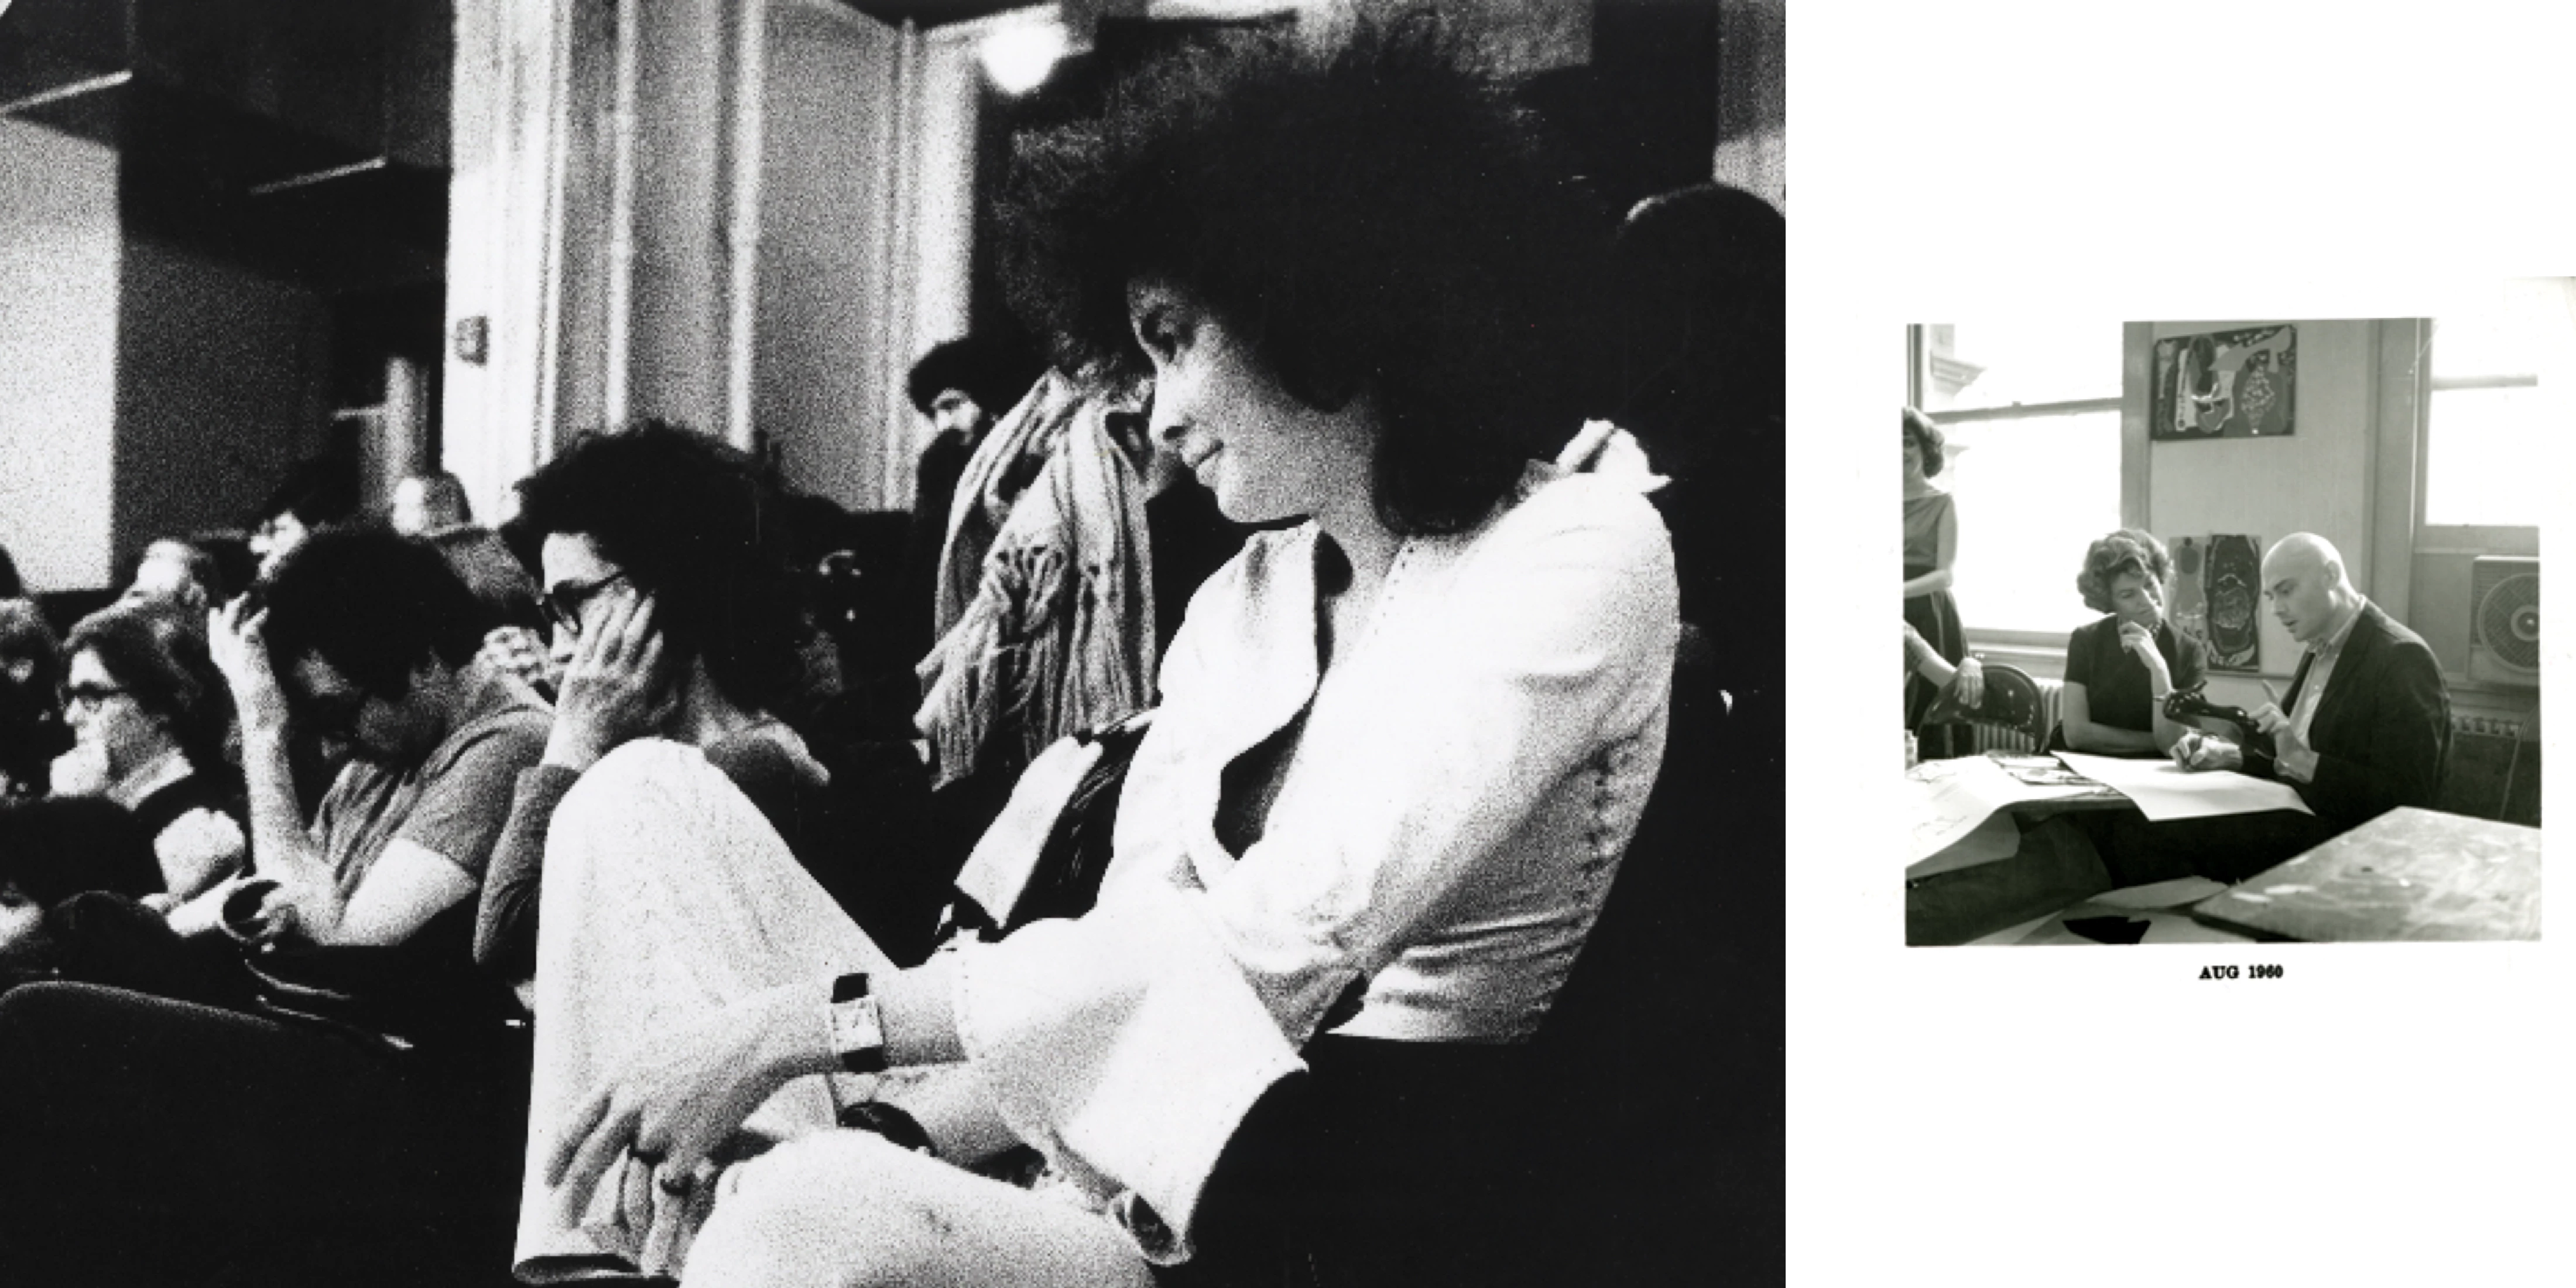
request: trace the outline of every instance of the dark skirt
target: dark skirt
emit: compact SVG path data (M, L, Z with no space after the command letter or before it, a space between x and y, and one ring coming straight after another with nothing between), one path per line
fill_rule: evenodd
M1183 1265L1156 1270L1157 1282L1179 1288L1341 1288L1345 1285L1533 1284L1563 1282L1549 1258L1565 1249L1554 1215L1562 1198L1563 1115L1543 1111L1545 1085L1532 1049L1484 1044L1396 1042L1325 1035L1304 1051L1310 1070L1279 1083L1252 1108L1216 1166L1203 1196L1193 1234L1199 1253Z
M1924 727L1923 718L1939 695L1938 688L1910 670L1907 675L1905 697L1905 727L1918 733L1918 755L1923 759L1953 758L1971 753L1968 727L1956 723ZM1965 632L1952 593L1943 590L1904 599L1904 619L1947 661L1955 665L1966 656ZM1908 580L1932 571L1928 568L1908 567L1904 572Z

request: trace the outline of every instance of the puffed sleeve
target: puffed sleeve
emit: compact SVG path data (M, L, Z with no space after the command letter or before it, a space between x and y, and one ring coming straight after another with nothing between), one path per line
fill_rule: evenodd
M1479 863L1522 828L1551 788L1633 732L1661 726L1678 626L1670 546L1651 507L1632 493L1578 476L1546 486L1480 540L1442 587L1344 663L1330 697L1320 695L1293 773L1260 840L1216 880L1124 885L1081 922L1043 923L959 963L958 1025L970 1058L989 1075L1005 1120L1024 1138L1097 1178L1149 1258L1184 1256L1199 1187L1240 1117L1262 1090L1297 1066L1294 1054L1338 996L1415 943L1448 894L1474 879ZM1155 735L1187 723L1204 633L1185 627L1166 671L1166 702ZM1263 699L1256 682L1248 695L1209 685L1206 700ZM1405 573L1400 563L1380 612L1396 612Z
M1414 942L1451 892L1473 880L1480 862L1523 828L1553 786L1664 714L1678 627L1671 555L1660 521L1645 501L1586 476L1555 483L1525 504L1537 508L1463 568L1434 615L1401 645L1402 668L1369 675L1361 737L1339 738L1355 711L1345 705L1328 727L1319 709L1305 748L1268 828L1227 881L1211 884L1209 918L1291 1040L1301 1044L1348 985L1371 976Z

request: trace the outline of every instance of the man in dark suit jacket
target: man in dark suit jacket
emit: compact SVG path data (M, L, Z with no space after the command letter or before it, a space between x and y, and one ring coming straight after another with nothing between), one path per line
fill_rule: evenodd
M2279 621L2306 648L2283 707L2268 702L2251 712L2259 727L2242 746L2211 736L2188 735L2172 752L2189 769L2235 769L2289 783L2314 815L2285 811L2116 828L2111 862L2117 879L2181 857L2197 873L2226 881L2241 880L2400 805L2432 806L2450 727L2449 700L2436 659L2425 642L2359 593L2335 547L2321 537L2303 533L2284 538L2264 557L2264 588Z

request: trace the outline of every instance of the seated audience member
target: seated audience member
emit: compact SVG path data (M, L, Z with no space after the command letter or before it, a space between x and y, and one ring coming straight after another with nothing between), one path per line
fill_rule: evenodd
M223 582L214 557L189 542L165 537L150 543L137 562L132 580L119 598L124 604L162 608L189 621L201 623L207 610L225 599Z
M1237 33L1151 66L1110 96L1109 116L1023 143L1007 213L1020 307L1063 339L1070 370L1155 374L1152 421L1235 521L1308 520L1255 538L1197 594L1163 669L1163 699L1122 789L1112 863L1093 911L860 980L869 946L812 893L778 881L755 915L675 873L749 881L784 858L721 832L702 840L731 861L602 851L560 888L551 854L540 986L552 973L557 896L665 902L748 927L724 938L628 935L591 944L595 995L702 985L555 1085L597 1088L558 1117L534 1107L532 1156L606 1249L708 1284L1281 1282L1488 1283L1545 1277L1553 1115L1528 1049L1615 874L1660 760L1677 624L1670 546L1654 511L1632 486L1534 469L1579 423L1565 280L1587 233L1565 187L1481 77L1461 71L1423 25L1407 23L1317 47L1293 32ZM945 1063L961 1103L852 1106L888 1139L929 1143L932 1157L828 1126L839 1087L807 1075ZM557 828L615 818L620 785L676 765L618 751L567 797ZM1057 1194L1033 1194L964 1170L998 1138L1036 1145L1064 1180ZM782 1134L801 1135L720 1177L700 1169ZM689 810L729 799L719 778L699 772ZM742 990L719 1010L700 977ZM583 917L612 931L644 916Z
M258 576L272 576L280 560L320 526L342 523L354 517L358 508L358 486L353 464L328 456L309 458L292 467L255 513L248 544L250 552L258 561Z
M0 801L40 797L49 790L49 765L75 741L63 720L56 698L62 671L61 645L38 604L26 599L0 599Z
M902 564L904 620L908 654L916 657L934 641L930 625L941 550L949 530L951 509L961 474L994 425L1020 402L1038 374L1038 365L1015 344L993 335L972 335L939 343L921 357L908 374L907 391L916 410L932 423L933 437L917 458L914 500ZM1013 484L1013 491L1027 482L1024 477Z
M2165 584L2172 564L2165 546L2150 533L2125 528L2091 543L2076 582L2086 607L2109 615L2075 629L2069 641L2063 676L2062 723L2065 746L2079 752L2128 756L2163 755L2185 734L2185 726L2164 715L2164 701L2172 691L2197 689L2205 680L2205 649L2199 640L2177 632L2164 615Z
M388 532L352 530L278 566L261 607L237 603L217 616L212 642L241 720L245 777L258 875L280 884L267 898L263 915L287 918L280 931L323 944L390 944L408 939L439 913L471 901L497 839L517 772L538 760L550 722L543 703L518 680L474 666L482 614L468 590L435 552ZM295 810L284 745L290 723L349 755L307 830Z
M829 775L772 708L797 689L803 628L777 506L750 458L703 434L650 423L621 433L586 436L519 485L522 521L537 539L564 678L557 715L540 761L518 773L509 824L480 897L475 960L520 985L535 975L543 861L555 808L584 772L620 744L638 738L664 739L696 750L740 789L794 848L821 841L801 824Z
M179 625L149 610L122 605L82 620L66 642L65 713L78 743L56 766L56 795L99 795L134 813L158 861L158 881L133 892L164 911L197 895L241 868L249 846L241 823L243 808L223 753L232 718L227 694L197 627Z
M2240 741L2187 730L2172 746L2171 756L2188 770L2234 769L2291 784L2313 814L2288 810L2151 824L2120 815L2104 857L2123 884L2175 875L2178 867L2219 880L2240 881L2398 806L2432 807L2450 724L2450 697L2428 644L2358 592L2336 547L2321 537L2300 532L2275 543L2262 562L2263 585L2277 618L2304 650L2287 696L2289 711L2269 701L2250 712L2259 726Z
M0 1244L32 1282L460 1282L462 1264L494 1264L502 1254L524 1117L527 1065L485 997L465 992L472 898L503 821L514 776L540 756L548 722L542 706L517 681L473 668L477 616L469 593L431 550L384 530L338 530L315 534L282 560L264 590L217 613L211 640L240 717L256 876L274 888L225 882L172 918L239 890L225 921L263 946L247 958L285 989L262 988L256 1009L294 1012L292 1022L82 984L28 984L0 1001L0 1104L22 1108L0 1169ZM352 752L308 830L297 816L284 746L290 721ZM299 987L298 964L355 963L350 946L399 945L401 953L366 957L346 999Z
M414 537L431 537L472 523L472 512L461 481L452 473L438 471L406 477L396 484L390 505L389 521L395 532Z

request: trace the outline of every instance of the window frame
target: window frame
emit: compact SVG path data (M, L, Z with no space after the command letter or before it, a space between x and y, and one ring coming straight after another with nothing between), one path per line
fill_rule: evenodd
M2148 512L2147 377L2143 364L2152 360L2151 347L2141 354L2140 336L2151 338L2151 325L2125 322L2121 329L2122 353L2120 392L2113 396L1947 410L1931 414L1942 426L2079 414L2119 413L2120 461L2120 525L2126 527L2143 527ZM1982 627L1970 620L1963 623L1970 652L2054 672L2069 639L2066 632ZM1907 325L1907 401L1920 408L1930 387L1932 356L1926 322Z

